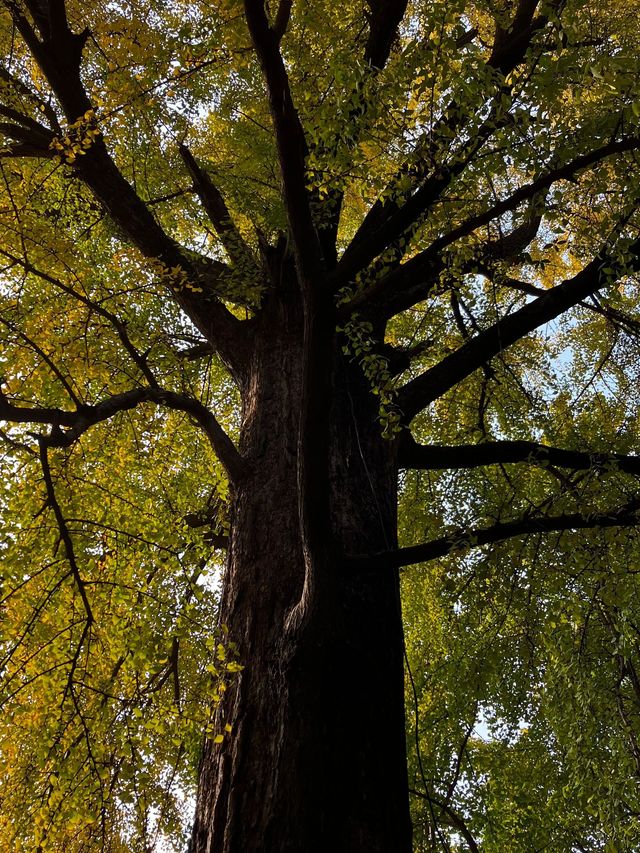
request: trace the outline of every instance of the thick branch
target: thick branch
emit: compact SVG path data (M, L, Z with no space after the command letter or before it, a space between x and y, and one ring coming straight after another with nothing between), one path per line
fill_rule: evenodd
M189 150L185 145L181 145L179 149L183 160L194 182L194 188L230 259L233 264L246 272L257 274L258 268L250 250L239 231L232 218L222 195L205 170L201 168Z
M522 254L529 245L535 238L539 230L542 220L542 213L532 210L522 223L506 234L501 234L498 238L488 241L483 248L483 253L486 258L493 260L512 260ZM535 206L535 198L532 202Z
M613 453L589 453L558 448L530 441L506 441L488 442L471 445L445 446L441 445L419 445L409 434L405 434L400 445L398 463L400 468L431 470L472 468L495 464L524 463L543 466L550 465L576 470L613 470L640 475L640 457Z
M591 295L588 300L579 302L580 307L604 317L611 325L629 335L640 336L640 320L615 308L610 305L599 300L595 295ZM546 292L545 288L534 285L529 282L516 279L501 273L497 274L484 265L477 271L490 280L494 281L497 285L525 293L530 296L538 297Z
M502 319L467 342L436 365L404 386L399 392L398 403L407 424L421 410L437 399L496 355L530 333L578 304L584 299L608 284L614 276L623 274L624 270L618 262L603 252L574 277L553 288L510 315ZM629 248L636 266L640 264L640 239Z
M289 23L293 1L294 0L280 0L275 19L273 25L273 29L277 39L281 41L287 29Z
M10 116L21 123L0 122L0 133L6 137L16 141L20 145L12 146L1 152L3 156L28 156L49 159L54 158L54 153L50 147L50 144L54 138L52 133L37 123L5 107L0 107L0 115Z
M0 159L12 159L27 158L42 159L47 157L42 148L27 142L17 142L0 148Z
M384 344L380 349L380 353L387 359L389 372L392 376L396 376L410 368L412 361L422 355L434 345L434 338L428 338L417 342L408 348L401 348L395 347L389 344Z
M452 552L484 546L520 536L586 529L635 526L640 522L640 498L635 498L622 507L603 513L566 513L555 516L531 516L507 522L499 522L488 527L472 529L467 531L460 530L432 541L370 556L361 556L345 559L345 566L349 571L364 572L390 570L436 559Z
M369 17L369 35L365 50L365 61L375 68L380 69L384 68L389 57L393 43L397 35L399 25L405 13L407 5L407 0L366 0L370 10Z
M341 309L341 316L356 310L376 310L387 316L391 316L425 298L429 288L443 267L443 252L447 247L481 227L488 224L549 188L558 181L571 179L581 171L615 154L636 150L640 147L640 137L631 137L611 142L577 157L562 166L550 170L532 182L521 187L510 196L485 211L470 218L436 240L426 249L390 273L356 295Z
M313 223L305 176L305 161L308 149L302 125L292 99L287 72L280 52L278 35L270 26L264 6L264 0L245 0L244 6L248 26L256 52L262 68L267 88L271 113L274 126L288 220L293 241L298 269L304 282L314 282L320 272L321 252L318 237Z
M128 240L147 257L159 260L167 269L182 269L190 281L199 285L205 284L210 293L202 295L190 289L169 283L174 298L202 333L213 343L225 362L236 375L242 372L245 358L244 337L240 331L241 323L219 302L211 297L211 285L218 288L226 273L224 264L208 260L200 264L192 261L172 238L166 234L151 212L121 173L109 153L101 135L96 135L91 147L73 161L74 172L91 190ZM35 4L30 4L43 39L38 36L30 24L13 4L9 8L18 29L56 96L70 125L93 113L92 105L80 77L81 54L89 31L77 35L68 28L63 2L58 1L50 7L48 20Z
M519 0L515 15L512 23L506 30L498 25L496 29L492 51L488 64L506 76L511 71L522 62L530 46L534 34L546 25L548 18L542 15L534 18L535 12L538 5L538 0Z
M52 431L46 442L49 447L68 447L92 426L109 419L121 412L133 409L142 403L149 402L188 413L205 432L214 451L224 466L231 480L237 480L244 472L245 462L213 414L197 400L186 395L155 388L140 388L114 395L95 405L78 407L74 412L55 408L16 406L0 391L0 420L16 423L37 423L51 425Z
M334 274L335 282L331 284L336 290L352 279L388 247L404 236L406 249L397 253L401 259L409 245L412 233L455 178L459 176L489 138L506 120L497 120L493 113L474 134L471 140L465 143L444 163L412 194L402 204L391 199L385 202L386 213L380 224L376 226L375 205L367 215L359 230L343 255ZM350 302L355 305L359 303L361 295L357 294Z
M399 184L409 178L414 187L418 187L441 152L443 138L447 150L457 131L468 121L469 109L475 109L477 105L471 107L454 99L444 111L442 115L420 141L414 153L413 162L406 161L398 170L394 178L370 209L357 231L348 252L354 247L373 238L380 242L376 235L377 230L383 236L387 226L402 208L395 198L395 192ZM510 93L510 87L502 80L523 61L534 34L545 26L548 20L546 16L533 17L537 3L532 0L522 0L518 7L512 26L507 30L497 28L494 48L486 66L500 72L502 78L497 81L498 88L494 104L498 104L504 95ZM422 204L423 212L437 200L456 175L450 174L439 163L440 168L433 173L429 181L432 186ZM460 39L461 46L473 39L477 33L472 29ZM456 166L456 173L460 174L470 160ZM351 273L351 261L348 269L344 269L345 273ZM490 132L485 135L484 141L490 137ZM489 128L486 122L482 130Z
M218 522L218 514L210 509L206 509L196 512L187 514L184 518L185 523L190 527L196 529L206 528L203 538L206 542L219 549L227 549L229 545L229 537L222 533L217 532Z

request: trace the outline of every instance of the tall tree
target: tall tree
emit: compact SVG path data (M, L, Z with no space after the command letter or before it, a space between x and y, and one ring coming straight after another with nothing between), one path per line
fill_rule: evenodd
M636 369L640 114L637 3L370 0L344 3L174 0L168 3L2 0L0 90L2 417L5 454L2 680L6 708L2 834L15 849L148 850L179 829L191 767L200 756L192 852L411 851L410 788L416 799L416 845L423 849L512 849L523 775L572 796L570 694L575 720L599 719L590 736L607 740L592 777L617 755L612 794L608 808L563 817L553 838L529 819L525 849L606 849L593 845L634 843L629 822L640 808L622 784L640 773L634 529L640 510ZM409 781L405 743L404 660L411 655L410 716L416 734ZM477 721L509 728L509 738L479 742ZM407 637L405 645L398 572L414 564L406 585Z

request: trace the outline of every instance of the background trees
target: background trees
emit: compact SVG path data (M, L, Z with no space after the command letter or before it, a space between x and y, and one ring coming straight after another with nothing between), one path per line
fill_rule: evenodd
M340 554L345 573L403 571L411 776L416 849L632 850L638 843L637 509L637 288L638 8L634 3L287 3L266 11L261 3L19 3L2 3L0 210L3 460L2 831L6 849L153 849L186 831L203 731L210 750L224 751L236 735L225 698L252 662L216 618L221 553L238 517L238 485L258 445L294 424L284 444L303 459L302 543L312 565L319 542L310 517L322 503L324 413L331 405L368 431L362 459L384 454L399 468L399 544ZM246 443L252 357L283 345L274 298L287 305L287 287L303 294L308 326L305 339L295 322L290 351L307 360L302 411L261 391L262 432ZM351 405L331 370L338 356L350 378L361 374L380 403ZM396 499L377 469L367 468L374 498ZM372 671L385 652L372 642L362 652L362 672ZM369 678L372 701L389 691L382 663L379 685ZM356 477L350 454L326 453ZM268 401L283 419L269 422ZM270 588L283 581L274 565Z

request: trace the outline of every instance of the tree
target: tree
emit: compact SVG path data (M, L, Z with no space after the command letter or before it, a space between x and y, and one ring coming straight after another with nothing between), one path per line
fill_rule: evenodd
M414 794L415 849L630 849L637 842L639 702L636 526L640 509L637 405L638 123L637 3L372 1L343 3L174 0L170 3L3 0L0 126L3 383L0 402L5 452L2 680L7 719L2 725L3 836L11 850L147 850L180 833L191 772L200 761L192 851L409 851L413 845L408 790ZM403 670L409 665L410 770L407 774ZM409 566L404 587L406 649L398 573ZM494 737L478 738L478 718Z

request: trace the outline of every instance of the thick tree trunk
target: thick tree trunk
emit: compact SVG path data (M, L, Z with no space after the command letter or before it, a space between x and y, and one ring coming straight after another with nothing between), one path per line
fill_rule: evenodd
M319 602L301 628L286 620L303 593L304 571L298 504L297 435L301 386L301 313L294 301L275 300L263 314L256 333L250 381L244 395L242 450L251 461L251 470L234 495L231 539L221 612L245 668L226 697L219 722L230 722L233 733L220 745L207 740L203 757L192 845L193 853L407 853L411 848L405 753L403 694L403 641L397 575L351 576L336 569ZM395 544L395 468L391 445L380 437L375 402L354 366L336 356L335 397L332 416L330 460L333 532L337 553L362 553L379 551Z

